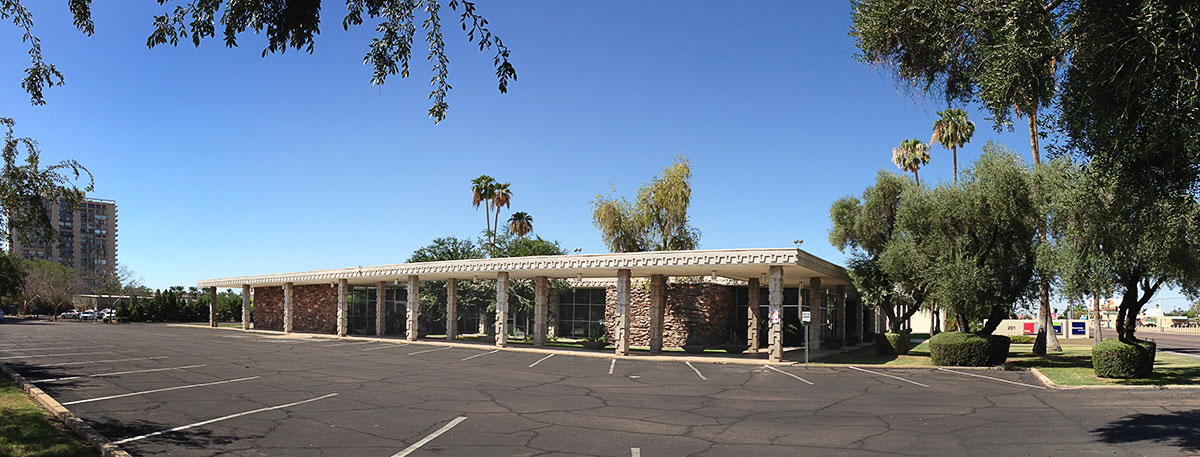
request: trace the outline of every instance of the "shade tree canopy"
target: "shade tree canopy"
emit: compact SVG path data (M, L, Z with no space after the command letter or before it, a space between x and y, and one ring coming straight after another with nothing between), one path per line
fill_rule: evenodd
M688 210L691 201L690 170L690 160L681 155L676 157L673 164L663 169L661 177L656 176L639 188L634 201L612 195L598 195L593 201L593 225L600 230L603 243L613 252L633 252L695 249L699 245L700 231L689 223Z

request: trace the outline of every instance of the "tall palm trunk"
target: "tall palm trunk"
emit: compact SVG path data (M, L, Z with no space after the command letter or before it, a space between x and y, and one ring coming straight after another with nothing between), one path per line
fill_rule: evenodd
M917 170L915 168L913 171L916 184L918 185L916 186L920 186L919 175Z
M955 188L958 188L957 181L957 174L958 170L957 161L957 147L955 144L952 148L953 166L953 180Z
M1045 354L1050 351L1061 352L1062 348L1053 329L1053 322L1049 300L1049 281L1044 278L1039 278L1039 314L1038 318L1039 328L1033 349L1034 354ZM1030 139L1033 159L1036 167L1040 165L1040 158L1038 134L1037 107L1036 104L1027 110ZM1044 225L1039 228L1039 238L1043 244L1047 243L1047 235Z

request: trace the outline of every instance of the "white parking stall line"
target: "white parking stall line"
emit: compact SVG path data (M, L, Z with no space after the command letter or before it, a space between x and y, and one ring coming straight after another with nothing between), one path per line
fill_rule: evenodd
M20 348L0 349L0 352L25 351L57 350L78 349L95 349L97 346L67 346L65 347L51 347L29 348Z
M486 355L493 354L499 352L498 348L497 350L493 350L474 355L461 359L461 361L465 361Z
M695 367L689 362L691 361L685 361L685 364L691 368L696 374L698 376L703 380L707 380L707 378Z
M129 358L115 359L101 360L87 361L69 362L45 364L39 366L41 367L55 367L102 363L109 363L130 361L149 360L154 360L168 358L168 356L155 356L151 357L145 357Z
M226 420L266 411L275 410L312 402L338 395L338 393L332 393L318 397L296 402L237 413L208 420L142 435L115 441L114 444L119 445L152 437L167 433L175 432Z
M1012 381L999 378L963 372L951 370L939 367L938 370L950 373L992 380L1010 384L1046 390L1046 387L1036 385Z
M98 355L101 354L113 354L117 351L107 351L103 352L74 353L54 354L23 355L15 356L10 356L0 357L1 360L33 358L59 357L70 356Z
M914 381L900 377L883 373L873 371L860 368L853 366L848 366L848 368L859 371L869 373L874 375L886 377L917 385L922 387L929 388L930 386Z
M610 365L608 371L608 375L612 375L614 371L616 359L614 358L610 361Z
M206 366L204 363L197 365L193 365L174 367L136 370L125 371L86 375L74 376L55 378L42 379L29 381L35 383L47 383L86 378L114 376L129 374L168 371L196 368Z
M60 403L65 406L121 398L168 391L201 387L251 380L260 378L260 376L247 377L220 381L179 386L135 392L75 401Z
M778 369L774 367L768 365L764 365L765 368L790 376L796 379L809 385L814 385L813 383L792 373L786 372Z
M631 448L631 457L641 457L641 453L640 448Z
M468 418L465 416L459 416L432 433L401 451L393 455L392 457L406 457L424 445L441 435L445 433Z
M341 346L352 345L371 344L375 342L371 341L363 341L361 342L347 342L325 345L317 346L324 348L336 347Z
M556 354L550 354L534 362L528 366L528 368L532 368L542 362L554 356Z
M452 348L448 346L446 347L442 347L431 349L413 352L414 353L410 353L407 355L416 355L421 354L438 351L449 349Z
M384 349L405 347L410 345L410 343L397 344L393 344L389 343L384 345L369 347L360 350L363 351L368 351Z

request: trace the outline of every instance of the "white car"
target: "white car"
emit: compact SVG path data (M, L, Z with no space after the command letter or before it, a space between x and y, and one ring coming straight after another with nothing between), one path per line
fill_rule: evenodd
M80 313L78 318L82 320L96 320L96 311L92 310L87 310L81 313Z
M61 313L59 317L62 319L80 319L80 312L73 310L72 310Z

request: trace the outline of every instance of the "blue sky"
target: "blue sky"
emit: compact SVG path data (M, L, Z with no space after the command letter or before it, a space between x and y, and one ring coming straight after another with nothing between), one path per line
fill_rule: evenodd
M510 48L519 77L504 95L497 93L490 53L480 53L454 25L446 24L451 82L449 117L438 126L427 116L430 71L422 43L415 46L412 77L373 87L362 58L375 31L372 23L342 31L343 3L328 0L315 52L262 56L263 37L243 34L240 48L226 48L218 37L194 46L145 48L153 16L166 10L155 2L109 2L93 5L97 34L87 38L74 29L64 3L29 1L46 56L66 74L66 85L48 90L47 106L31 106L19 83L28 60L16 28L1 26L0 98L4 115L16 118L18 135L39 139L45 160L75 158L96 174L95 196L119 202L120 261L151 287L190 285L204 278L402 262L417 248L440 236L477 237L483 228L483 212L470 205L469 181L483 172L513 184L513 210L532 214L536 234L591 253L606 251L591 221L590 200L614 187L627 196L682 152L694 163L692 221L702 232L701 248L785 247L802 238L804 250L839 263L844 257L827 242L829 204L843 195L860 193L881 169L893 170L889 150L906 137L927 140L940 103L914 99L897 88L889 74L855 61L848 2L762 2L750 7L728 2L572 2L538 1L480 3L479 9ZM1004 143L1029 157L1026 133L996 133L977 107L968 107L979 126L975 141L960 152L960 167L970 163L988 139ZM950 151L934 148L932 163L921 171L923 180L950 179Z

